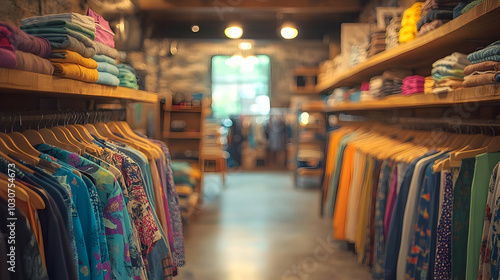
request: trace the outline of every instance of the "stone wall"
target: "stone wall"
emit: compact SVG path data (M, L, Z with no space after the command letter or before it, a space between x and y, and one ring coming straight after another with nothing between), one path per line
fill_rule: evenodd
M164 92L169 90L190 93L202 93L206 95L211 95L211 86L210 67L212 55L233 55L239 53L245 55L257 54L270 56L271 62L271 107L288 107L290 96L290 83L292 82L293 72L295 67L317 65L328 58L328 50L329 46L317 41L311 42L252 42L254 46L250 52L244 54L238 48L239 41L234 40L218 41L204 41L182 40L178 42L177 55L169 56L167 50L169 45L168 40L145 40L144 52L140 54L134 53L129 55L133 66L147 70L146 89L151 91Z
M85 14L87 9L87 0L0 0L0 20L15 24L19 26L21 23L21 19L28 17L36 16L59 13L74 12Z

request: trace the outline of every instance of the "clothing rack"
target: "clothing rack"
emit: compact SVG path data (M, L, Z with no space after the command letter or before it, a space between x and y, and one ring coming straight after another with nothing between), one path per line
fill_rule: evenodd
M14 111L0 113L0 130L7 132L22 131L28 129L35 129L55 127L60 125L81 124L115 121L125 121L126 119L127 112L125 108L119 109L104 109L93 111L81 111L69 110L47 111L16 112Z

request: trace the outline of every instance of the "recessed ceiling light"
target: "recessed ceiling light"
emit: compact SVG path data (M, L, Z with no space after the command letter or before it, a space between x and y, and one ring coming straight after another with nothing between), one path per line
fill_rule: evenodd
M198 25L193 25L191 29L193 33L194 32L195 33L199 32L200 29Z
M237 39L241 37L243 33L243 31L241 27L234 25L230 26L225 29L225 35L229 38L233 39Z
M238 47L242 50L250 50L252 48L252 44L249 42L243 42L239 43Z
M281 33L282 37L286 39L293 39L298 36L298 31L293 24L287 23L286 23L282 26Z

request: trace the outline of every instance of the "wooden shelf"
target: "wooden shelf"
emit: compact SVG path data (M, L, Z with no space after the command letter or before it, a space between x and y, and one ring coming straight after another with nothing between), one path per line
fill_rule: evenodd
M165 132L163 136L164 138L171 139L200 139L201 137L201 133L199 132Z
M192 108L181 109L179 108L180 109L175 109L173 108L168 111L172 112L177 112L194 113L201 113L202 111L201 107L197 108L199 107L194 107Z
M484 0L484 2L475 7L466 13L436 29L412 41L400 45L390 50L382 52L368 59L364 62L342 73L341 73L316 86L316 92L324 92L342 86L349 86L363 82L368 81L371 77L382 74L383 71L393 68L420 69L426 69L430 74L430 68L433 62L454 52L458 52L469 53L494 41L500 39L500 35L498 32L498 22L500 22L500 1L496 0Z
M311 88L303 88L293 89L291 90L292 94L297 95L315 95L319 94L319 93L316 88L317 87L313 87Z
M321 169L312 169L302 168L298 168L297 171L298 174L304 176L319 176L323 175L323 170Z
M37 94L41 97L65 97L88 98L122 99L140 102L154 103L158 102L158 95L152 93L123 87L119 87L89 83L47 75L13 69L0 68L0 91L5 92L23 92L31 94Z
M413 107L430 107L447 106L459 103L472 102L479 102L483 103L492 102L500 102L500 86L496 85L487 85L461 89L438 95L432 94L418 94L409 96L397 95L389 96L384 99L353 103L355 102L342 102L329 109L328 112L354 111L380 109L393 109Z

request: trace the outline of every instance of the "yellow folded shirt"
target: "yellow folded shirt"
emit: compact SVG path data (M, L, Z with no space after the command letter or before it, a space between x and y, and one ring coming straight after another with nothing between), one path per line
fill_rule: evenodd
M90 69L77 64L69 63L61 63L53 62L54 70L54 76L57 76L82 81L90 83L94 83L98 80L99 76L97 69Z
M421 8L423 4L423 2L417 2L414 4L404 12L401 23L402 26L411 25L416 25L419 20L420 20L421 16Z
M98 65L97 62L90 58L85 58L83 57L79 54L73 51L62 49L56 49L58 50L53 50L52 53L58 53L66 57L64 58L50 58L48 59L52 62L69 63L77 64L85 67L91 69L97 69Z
M401 43L405 43L410 41L416 38L417 30L417 29L416 25L408 25L403 27L402 27L400 31L399 42Z

